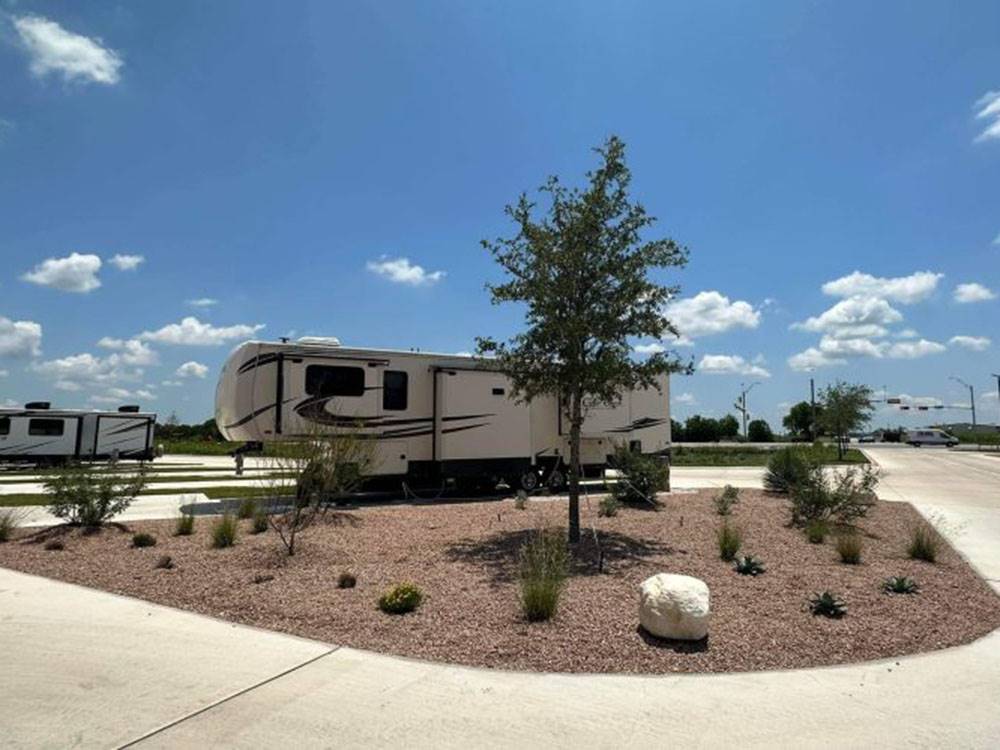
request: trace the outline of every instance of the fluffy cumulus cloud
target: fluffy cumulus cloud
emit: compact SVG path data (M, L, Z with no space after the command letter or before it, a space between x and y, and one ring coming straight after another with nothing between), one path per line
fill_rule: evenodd
M144 256L140 255L122 254L116 254L109 259L109 262L121 271L129 271L137 269L145 260Z
M22 275L23 280L36 284L69 292L82 293L89 292L100 287L101 283L97 276L102 264L100 257L93 254L81 254L75 252L65 258L50 258L37 265L34 269Z
M264 324L249 325L243 324L221 327L199 321L196 317L184 317L180 323L169 324L155 331L145 331L137 337L142 340L174 345L205 346L218 346L235 339L248 338L264 327Z
M991 339L987 337L962 335L956 335L951 338L948 343L952 346L956 346L974 351L985 351L991 345Z
M16 321L0 316L0 356L15 357L39 356L42 337L42 326L34 321Z
M369 271L385 278L395 283L407 284L413 286L429 285L440 281L445 275L444 271L427 272L422 266L412 263L405 257L393 259L383 256L378 261L370 261L365 265Z
M653 354L665 352L666 348L661 344L656 342L645 344L639 344L634 347L634 351L639 354Z
M943 352L947 349L943 344L925 339L899 341L892 343L864 338L839 338L831 336L823 336L817 346L810 347L788 358L788 364L791 369L797 371L809 371L825 367L845 365L851 360L863 358L884 359L914 359Z
M740 300L732 301L718 291L711 290L700 292L691 298L672 301L664 308L664 315L675 325L682 337L677 343L687 343L690 339L714 334L718 334L735 329L756 329L760 322L760 313L748 302Z
M1000 91L989 91L978 99L973 106L975 113L975 118L985 124L985 128L976 137L976 142L996 139L1000 139Z
M788 358L787 362L791 369L800 372L805 372L814 370L819 368L847 364L847 360L839 357L832 356L815 347L810 347L805 350L795 354Z
M108 356L96 356L88 352L32 363L31 369L38 374L53 381L56 388L65 391L78 391L84 386L103 385L107 386L122 381L137 381L141 379L146 367L158 365L158 354L146 344L136 339L123 340L105 337L98 342L100 347L112 350Z
M993 300L997 296L995 292L981 284L973 282L971 283L964 283L957 285L954 291L954 300L959 303L966 304Z
M133 390L117 387L107 388L102 394L97 394L90 396L88 400L92 403L110 405L121 404L127 400L156 400L156 394L150 390L141 388Z
M203 297L201 298L190 299L185 302L189 306L201 308L214 306L218 304L218 300L213 298Z
M822 289L825 295L845 298L858 296L883 298L903 304L912 304L925 300L934 293L943 274L926 271L916 272L907 276L886 278L873 276L859 271L855 271L848 275L823 284Z
M184 378L193 377L201 379L207 375L209 369L206 365L193 361L188 361L179 366L175 373L179 377Z
M759 364L749 361L738 355L725 355L705 354L697 365L697 371L712 374L734 374L766 378L770 377L770 372Z
M674 404L694 405L698 402L692 393L684 392L673 397Z
M946 350L946 346L938 342L932 341L925 339L920 339L915 341L904 341L895 343L888 347L885 353L889 358L896 359L915 359L930 355L942 353Z
M861 337L876 338L888 334L888 327L903 320L903 316L884 299L874 297L854 296L840 301L818 316L809 318L802 322L793 324L792 328L813 332L821 333L834 338L857 338Z
M123 60L117 52L105 46L99 38L92 38L69 31L56 22L40 16L28 15L14 18L14 26L30 59L30 71L40 77L50 74L58 74L68 81L92 82L107 85L119 83Z

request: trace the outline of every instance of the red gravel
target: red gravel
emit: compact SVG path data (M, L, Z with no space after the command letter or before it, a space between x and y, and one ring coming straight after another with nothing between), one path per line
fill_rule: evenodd
M519 512L510 501L365 508L341 512L302 534L296 557L285 557L273 532L252 537L247 521L235 548L209 549L211 519L199 518L192 537L171 537L172 521L134 523L129 529L157 535L156 547L132 549L130 534L111 527L94 536L64 533L65 551L46 551L21 531L18 540L0 546L0 565L237 621L353 647L427 659L501 668L571 672L706 672L793 668L843 663L933 650L968 642L1000 626L1000 600L951 547L944 545L937 564L910 561L904 553L909 530L920 518L909 504L879 503L863 524L865 547L861 566L840 565L832 543L809 545L801 532L788 527L784 500L745 489L733 517L744 533L744 550L763 559L768 571L758 578L740 576L717 558L712 491L670 496L661 512L624 508L616 518L597 518L594 500L582 511L586 534L555 621L532 625L522 619L517 600L515 552L529 529L565 524L565 502L533 502ZM637 629L637 584L656 572L684 573L706 580L711 592L712 618L708 643L691 644L657 641ZM419 611L402 616L383 615L374 604L386 587L401 580L417 583L427 595ZM809 615L807 597L825 589L844 597L850 613L839 621ZM891 575L906 575L920 582L920 594L913 596L882 594L881 582ZM591 526L596 526L606 560L607 573L597 574ZM337 589L337 575L344 570L357 575L357 588ZM153 567L163 554L171 555L175 568L164 570ZM274 579L254 584L258 575Z

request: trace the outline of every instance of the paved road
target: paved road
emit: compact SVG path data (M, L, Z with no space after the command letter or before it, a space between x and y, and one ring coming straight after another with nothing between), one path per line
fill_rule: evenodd
M925 655L844 667L749 674L646 677L522 674L440 665L378 655L227 624L192 614L0 569L0 644L30 644L30 648L6 648L0 694L5 747L109 747L135 741L137 747L374 747L662 747L666 746L817 747L996 747L1000 732L1000 630L965 647ZM957 546L984 572L1000 568L1000 486L992 458L923 451L872 450L884 469L883 488L896 499L910 499L922 509L942 508L968 529L955 537Z

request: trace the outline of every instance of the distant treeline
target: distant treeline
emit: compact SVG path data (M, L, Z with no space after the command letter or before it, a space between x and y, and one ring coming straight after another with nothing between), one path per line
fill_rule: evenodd
M216 422L213 418L199 424L180 424L175 415L171 415L165 423L157 424L155 432L157 440L165 441L225 442L217 427Z
M717 442L721 440L741 440L739 421L731 414L718 419L694 414L683 423L671 419L671 434L673 442ZM747 426L747 440L751 442L773 442L774 435L768 423L761 419L754 419Z

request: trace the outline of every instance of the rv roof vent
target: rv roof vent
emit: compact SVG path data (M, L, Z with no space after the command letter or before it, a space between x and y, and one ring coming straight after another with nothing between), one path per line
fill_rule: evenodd
M340 340L335 337L311 336L306 336L298 338L298 343L307 344L311 344L331 346L340 346Z
M140 411L140 407L137 405L123 405L118 408L118 413L137 413Z
M32 410L46 410L50 409L50 402L42 402L29 402L25 404L25 409Z

